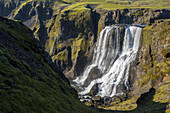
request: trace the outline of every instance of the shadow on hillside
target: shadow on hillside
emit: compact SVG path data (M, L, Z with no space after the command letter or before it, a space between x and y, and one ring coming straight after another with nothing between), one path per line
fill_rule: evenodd
M145 93L140 96L136 102L137 104L137 108L133 110L129 111L119 111L115 110L117 111L107 110L102 109L98 109L97 108L98 112L114 113L165 113L166 109L166 105L167 107L168 103L163 103L155 102L154 103L153 98L155 94L155 91L157 91L153 88L152 88L148 91L150 92Z

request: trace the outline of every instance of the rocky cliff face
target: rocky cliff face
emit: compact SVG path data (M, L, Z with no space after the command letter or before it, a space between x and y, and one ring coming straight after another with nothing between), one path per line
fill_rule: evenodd
M131 90L129 96L139 95L144 92L148 91L150 87L154 86L156 87L169 76L169 38L169 29L170 9L149 9L145 8L131 9L127 9L113 10L111 11L95 8L97 6L93 4L79 6L75 8L67 8L67 5L60 7L53 7L55 3L47 2L28 1L21 5L16 3L15 7L10 5L11 8L4 9L6 13L0 13L3 16L7 16L13 19L17 19L22 21L26 25L33 30L34 34L40 41L52 58L53 62L64 71L65 75L70 79L73 79L77 76L81 75L85 67L91 59L93 51L98 35L103 28L108 25L117 24L128 24L137 23L148 24L143 30L141 40L141 45L136 62L132 63L130 74Z
M141 41L141 47L139 52L137 61L136 66L137 64L135 71L134 71L138 76L135 81L135 83L139 86L144 88L143 90L143 91L147 89L144 89L152 86L158 86L163 79L164 78L169 77L170 70L169 69L169 55L168 55L170 51L169 48L169 32L170 26L169 28L170 22L170 21L165 19L166 20L155 20L155 22L151 25L143 29L143 35ZM134 77L133 75L132 79Z
M59 13L56 17L57 18L51 30L53 32L58 29L60 29L58 33L54 42L57 42L51 47L46 45L46 48L51 48L50 52L53 57L53 61L55 61L57 65L60 65L65 71L66 76L70 78L74 78L75 76L80 75L83 70L85 65L87 64L91 57L92 52L99 33L105 26L113 24L125 24L140 23L144 23L148 25L143 30L141 41L141 46L137 60L134 64L134 68L131 69L131 76L132 80L131 81L134 88L138 87L142 87L149 83L150 88L157 80L161 74L158 75L159 72L154 71L150 72L151 70L155 70L157 64L153 63L156 61L159 63L167 64L159 68L160 69L166 70L166 75L168 72L168 65L166 59L163 55L165 51L168 53L169 50L165 50L164 46L169 43L168 41L169 18L170 18L168 14L170 11L165 9L156 10L148 9L127 9L112 11L98 10L94 10L87 8L83 12L73 11L67 11ZM139 94L146 91L146 89L141 90L143 91L139 91ZM67 40L62 38L67 36ZM84 21L80 20L84 18ZM52 29L55 27L57 29ZM149 34L152 32L154 34ZM97 25L94 27L92 26ZM47 42L50 44L52 43ZM149 89L149 87L146 88Z

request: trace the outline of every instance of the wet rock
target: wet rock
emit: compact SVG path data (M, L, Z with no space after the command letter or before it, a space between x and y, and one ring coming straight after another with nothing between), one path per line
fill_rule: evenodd
M94 100L93 106L96 107L97 107L97 106L102 104L101 99L101 97L100 96L96 96L92 99Z
M103 103L104 101L103 105L105 106L109 106L111 104L112 100L112 98L110 97L105 96L103 99Z
M116 96L112 97L112 99L113 100L110 105L114 105L122 102L122 99L120 97Z
M99 84L95 84L91 89L89 95L90 93L90 96L94 97L98 92L98 88L99 90L98 85Z

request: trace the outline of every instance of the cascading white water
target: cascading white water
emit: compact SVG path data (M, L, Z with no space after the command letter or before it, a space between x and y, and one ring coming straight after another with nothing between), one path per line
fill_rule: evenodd
M74 81L81 90L80 92L79 90L79 95L84 95L89 93L92 87L96 84L98 84L98 95L102 97L107 96L111 97L116 95L120 95L124 92L120 89L125 86L127 90L128 88L128 79L129 75L130 63L135 60L136 56L139 46L140 37L142 29L140 27L132 26L127 26L125 29L125 33L123 41L123 43L121 43L121 28L122 27L113 25L114 26L108 26L103 29L100 33L100 35L97 42L96 47L94 50L93 58L91 63L84 71L82 75L77 77ZM90 74L92 70L97 69L100 73L99 75L92 75L96 77L95 78L91 77ZM90 77L90 82L89 80Z

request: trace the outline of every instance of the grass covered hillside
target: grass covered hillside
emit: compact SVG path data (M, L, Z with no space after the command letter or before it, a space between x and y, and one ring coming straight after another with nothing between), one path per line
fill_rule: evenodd
M150 8L155 9L166 8L170 8L170 5L169 0L63 0L63 1L74 4L95 4L97 5L96 9L100 9L113 10L117 9L132 8Z
M40 46L36 44L37 42L33 39L32 32L20 22L17 22L0 17L0 112L3 113L26 113L24 112L31 113L82 113L95 112L89 109L79 102L76 92L69 85L69 83L60 70L55 67L51 62L46 52Z

